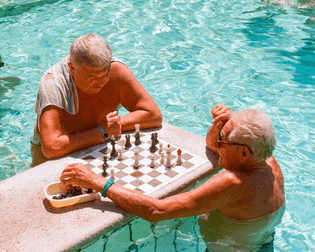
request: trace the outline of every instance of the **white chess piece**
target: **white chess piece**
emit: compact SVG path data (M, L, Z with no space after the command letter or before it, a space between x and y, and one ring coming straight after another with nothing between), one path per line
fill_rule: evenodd
M166 162L165 167L170 168L171 167L171 163L170 159L171 149L169 144L166 149Z
M120 149L117 150L119 154L118 157L118 159L119 161L123 160L122 150Z
M135 133L140 132L140 124L135 124Z
M164 164L164 153L163 152L160 154L161 156L160 164Z
M111 169L111 174L110 179L114 180L115 179L114 176L114 169Z
M163 150L163 143L159 143L159 152L158 152L161 156L161 154Z
M135 159L134 166L133 164L134 168L138 168L140 166L139 163L138 154L138 150L136 147L134 150Z
M155 159L154 155L151 155L151 160L150 167L153 168L155 167L154 159Z

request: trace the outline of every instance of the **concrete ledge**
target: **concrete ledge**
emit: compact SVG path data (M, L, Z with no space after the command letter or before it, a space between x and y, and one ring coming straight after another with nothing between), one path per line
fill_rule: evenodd
M73 153L69 156L47 162L15 176L0 182L0 197L1 199L0 210L1 215L0 220L1 225L0 238L0 251L63 251L67 250L71 251L87 244L105 233L118 227L124 224L134 217L130 214L118 207L111 201L107 198L84 203L59 209L53 209L45 197L44 188L49 184L58 181L61 174L67 163L73 159L98 148L100 146L95 146ZM208 163L189 173L179 179L152 193L151 196L160 198L186 190L197 181L210 175L218 168L217 163L217 157L205 147L205 140L200 137L163 122L163 126L158 130L159 137L163 140L181 147L183 149L209 160ZM154 129L146 131L158 131Z

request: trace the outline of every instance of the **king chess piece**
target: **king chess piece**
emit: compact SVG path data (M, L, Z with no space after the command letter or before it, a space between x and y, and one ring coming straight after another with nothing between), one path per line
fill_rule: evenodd
M170 157L171 153L171 149L170 145L167 145L166 152L166 160L165 167L167 168L171 168L171 166L172 166Z

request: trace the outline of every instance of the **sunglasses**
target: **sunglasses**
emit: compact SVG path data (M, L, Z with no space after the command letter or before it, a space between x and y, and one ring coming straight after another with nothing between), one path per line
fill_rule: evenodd
M245 144L234 143L230 142L226 142L221 140L221 134L219 134L219 136L217 138L218 148L220 149L222 144L233 145L246 146L249 150L250 154L253 154L253 151Z

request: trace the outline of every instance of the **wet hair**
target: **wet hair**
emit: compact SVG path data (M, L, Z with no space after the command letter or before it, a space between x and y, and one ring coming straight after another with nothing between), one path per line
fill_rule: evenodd
M74 40L70 48L70 63L78 67L85 65L92 67L101 67L110 68L112 59L112 51L106 40L100 35L93 33L91 33L80 37Z
M256 161L263 161L270 157L275 149L276 145L275 131L270 118L266 113L258 109L249 109L247 110L239 111L235 111L230 119L237 122L237 126L231 131L228 137L228 140L235 143L245 144L253 151L253 155Z

